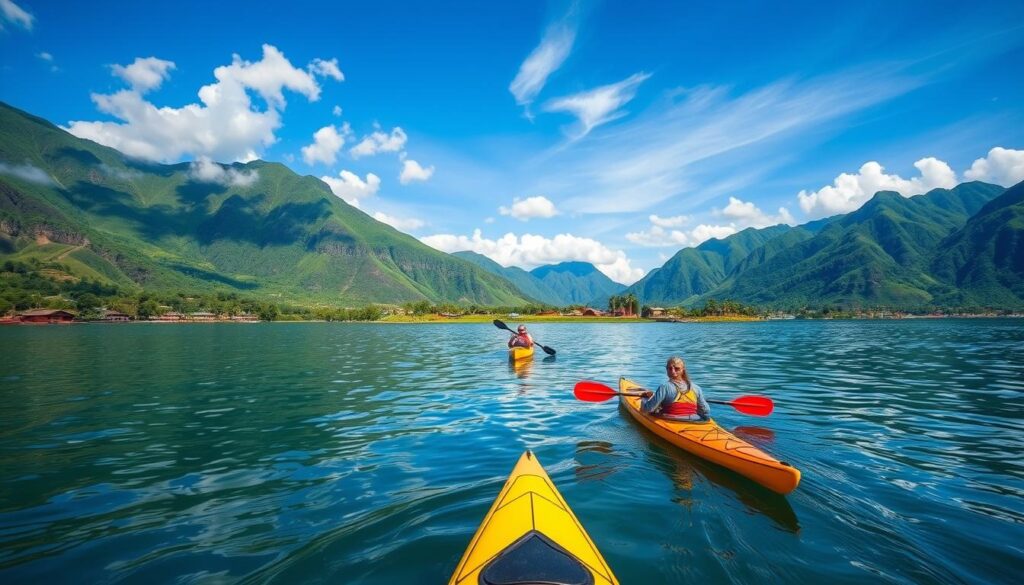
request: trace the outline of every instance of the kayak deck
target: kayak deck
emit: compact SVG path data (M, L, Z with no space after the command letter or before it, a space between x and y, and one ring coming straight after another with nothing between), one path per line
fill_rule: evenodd
M531 451L526 451L519 460L471 541L450 581L450 585L488 583L508 585L534 583L556 585L609 585L618 583L607 564L586 532Z
M508 351L510 361L517 361L533 357L535 351L535 347L511 347Z
M640 408L641 401L640 397L620 395L620 404L642 425L674 445L692 454L732 470L780 494L789 494L799 485L801 472L790 465L775 458L725 430L712 420L704 422L675 421L643 413ZM636 392L643 389L638 383L620 377L619 392Z

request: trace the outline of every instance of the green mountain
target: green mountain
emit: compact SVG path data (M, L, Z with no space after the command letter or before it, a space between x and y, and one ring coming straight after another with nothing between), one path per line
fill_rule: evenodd
M945 304L964 306L998 306L1024 308L1024 181L1012 187L985 205L959 229L942 241L931 263L932 274L952 288L938 292L938 301Z
M557 264L541 266L531 270L530 274L558 295L562 300L561 305L582 304L600 307L607 305L609 297L622 291L624 286L613 281L592 264L585 262L565 262Z
M542 303L554 306L562 306L570 304L544 282L522 268L516 267L504 267L485 256L471 251L458 251L451 255L469 261L494 274L501 276L510 282L525 295Z
M931 273L930 265L942 240L963 226L971 216L1003 191L1003 187L975 182L963 184L951 190L937 189L908 199L894 192L879 192L861 208L846 215L834 217L814 235L802 234L752 255L752 260L737 266L738 270L703 298L730 299L753 304L788 308L833 305L845 307L878 306L909 308L926 306L936 301L936 294L944 290L941 280Z
M712 290L725 280L730 273L754 251L775 239L790 233L793 229L784 224L761 229L749 228L722 239L711 239L694 248L686 248L679 251L660 268L649 273L643 278L626 289L625 293L633 293L646 305L668 304L675 305L692 302L702 295Z
M283 165L261 161L229 165L211 164L198 174L189 164L165 165L140 162L104 146L75 137L44 120L0 103L0 259L38 259L63 263L72 274L118 285L157 291L242 291L294 300L344 304L427 300L498 304L524 304L526 299L511 283L468 262L439 252L346 204L316 177L297 175Z

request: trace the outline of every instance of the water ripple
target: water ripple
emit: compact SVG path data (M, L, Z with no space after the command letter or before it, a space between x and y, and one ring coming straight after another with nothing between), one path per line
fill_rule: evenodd
M488 325L267 324L254 326L3 328L0 337L0 451L5 472L0 489L0 575L6 583L41 579L95 582L251 582L342 581L348 583L444 582L522 449L533 448L623 583L710 581L742 583L882 580L895 583L1013 582L1024 559L1024 461L1024 328L1019 321L921 321L906 322L793 322L670 325L536 324L530 331L560 353L516 368L505 361L504 334ZM787 498L776 495L745 479L678 451L631 422L614 403L580 403L570 396L573 383L586 378L613 384L620 374L656 385L667 355L683 354L694 378L716 399L754 393L773 397L777 409L769 419L751 419L719 405L713 411L720 424L803 470L803 484Z

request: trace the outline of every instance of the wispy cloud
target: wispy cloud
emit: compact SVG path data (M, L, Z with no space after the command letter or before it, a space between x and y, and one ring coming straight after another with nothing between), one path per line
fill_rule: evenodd
M0 0L0 30L3 30L5 24L13 24L31 32L33 28L35 17L23 9L11 0Z
M218 184L237 187L248 187L254 184L259 178L258 170L242 171L230 167L226 168L207 157L202 156L190 164L189 171L189 178L196 182Z
M651 76L645 73L637 73L622 81L549 101L542 107L546 112L565 112L573 115L579 120L579 126L569 135L574 139L579 139L588 134L593 128L622 117L627 114L621 108L635 97L638 86Z
M20 165L11 165L0 161L0 175L6 175L15 177L30 182L43 185L56 185L53 179L43 170L28 163Z
M350 150L350 154L355 158L359 158L365 156L373 156L379 153L392 152L399 152L404 148L407 141L407 135L401 127L394 127L390 133L386 133L378 129L363 138L357 145Z
M373 215L374 219L387 224L401 231L405 232L418 229L424 226L425 222L416 218L401 218L389 215L382 212L375 212Z
M525 106L530 104L543 88L551 74L560 68L570 53L576 37L576 26L567 18L548 27L539 45L533 50L522 64L516 76L508 88L515 98L517 104Z
M907 92L921 85L922 80L900 75L896 69L875 68L802 81L782 80L734 97L726 87L703 87L679 92L632 121L602 135L599 141L579 143L579 147L555 155L554 163L580 187L579 193L563 202L567 209L587 213L600 213L644 210L669 198L687 193L691 177L713 169L720 175L743 174L766 154L766 148L811 129L818 130L824 124Z

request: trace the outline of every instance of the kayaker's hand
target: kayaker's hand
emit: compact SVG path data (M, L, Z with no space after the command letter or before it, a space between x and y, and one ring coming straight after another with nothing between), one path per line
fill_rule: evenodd
M653 396L653 392L649 390L646 390L641 393L642 398L649 398Z

